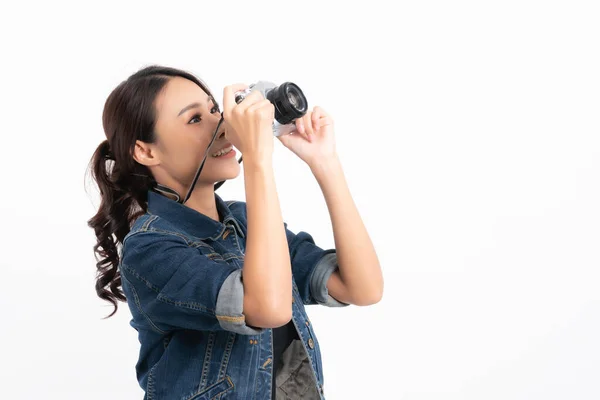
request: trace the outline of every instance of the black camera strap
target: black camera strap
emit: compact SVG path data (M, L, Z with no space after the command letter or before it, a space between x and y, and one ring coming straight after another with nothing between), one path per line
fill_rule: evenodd
M221 117L219 122L214 132L211 140L206 150L203 158L196 173L192 182L184 199L182 201L178 194L173 190L164 186L161 188L156 187L171 194L175 194L177 197L177 202L183 204L189 199L206 161L210 147L211 147L215 140L220 127L224 120L223 114L221 112ZM214 189L215 191L225 183L225 181L222 181L215 184ZM238 163L242 163L242 156L240 156Z

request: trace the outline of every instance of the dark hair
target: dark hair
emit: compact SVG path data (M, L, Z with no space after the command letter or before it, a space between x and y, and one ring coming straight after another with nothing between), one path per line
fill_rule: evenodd
M96 281L95 287L98 297L113 304L114 310L106 318L110 317L116 313L118 306L117 300L126 301L121 285L121 279L119 269L119 250L135 219L147 211L147 193L156 183L149 169L133 159L133 152L137 140L153 144L156 139L155 128L156 114L154 102L157 96L172 77L182 77L195 83L203 89L209 96L213 97L207 86L200 80L189 73L171 68L153 65L139 70L117 86L110 94L106 100L102 116L103 128L107 139L100 144L92 156L89 166L99 189L101 201L98 211L87 223L95 232L97 242L93 248L97 262Z

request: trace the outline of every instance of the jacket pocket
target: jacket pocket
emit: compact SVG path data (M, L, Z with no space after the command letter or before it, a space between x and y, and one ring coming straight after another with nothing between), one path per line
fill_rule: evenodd
M224 393L230 390L234 387L232 380L229 376L225 376L223 379L194 394L190 397L184 400L211 400L220 394Z

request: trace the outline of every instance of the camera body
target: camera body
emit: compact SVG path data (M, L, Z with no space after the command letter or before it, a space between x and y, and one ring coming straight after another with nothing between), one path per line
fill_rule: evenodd
M298 86L291 82L286 82L278 86L270 81L259 81L248 86L250 87L244 91L239 91L235 93L235 100L238 105L248 94L254 91L258 91L275 106L275 116L273 124L273 132L274 136L279 136L293 132L295 129L295 120L305 115L307 111L307 101L302 91Z

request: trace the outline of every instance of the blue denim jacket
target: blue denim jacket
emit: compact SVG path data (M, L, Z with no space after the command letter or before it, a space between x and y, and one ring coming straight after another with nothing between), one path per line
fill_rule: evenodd
M138 333L140 349L136 370L138 382L145 392L144 399L173 399L182 400L221 399L267 400L271 398L272 383L272 329L254 327L246 324L243 312L243 265L247 230L246 203L233 201L225 202L215 193L217 208L223 222L219 222L153 191L148 191L148 211L136 220L123 243L120 267L123 288L132 317L130 324ZM292 268L292 319L300 338L281 357L289 364L275 379L289 399L325 399L323 388L324 378L319 343L304 305L317 304L335 307L347 306L327 293L327 281L338 266L335 249L323 250L317 246L307 232L292 233L284 223L289 246ZM304 380L293 383L301 374L303 365Z

